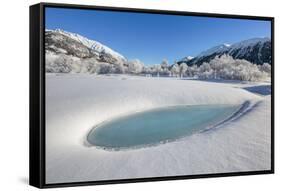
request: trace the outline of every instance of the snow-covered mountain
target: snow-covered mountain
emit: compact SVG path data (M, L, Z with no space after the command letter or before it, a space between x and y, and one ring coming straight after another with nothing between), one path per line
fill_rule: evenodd
M123 60L126 58L119 53L104 45L99 42L92 40L89 39L78 34L65 31L60 29L55 29L57 30L47 30L47 33L50 32L64 35L76 41L81 43L93 51L97 52L98 53L104 53L112 55L113 57L118 59Z
M188 57L184 57L184 58L180 60L183 61L187 62L193 59L195 57L190 56L186 56Z
M73 61L76 61L76 65L77 65L79 59L81 65L82 62L88 59L93 59L90 61L97 63L118 64L122 65L126 64L127 60L124 56L99 42L89 39L78 34L72 33L58 29L56 30L45 30L45 41L46 55L47 61L46 63L47 71L52 72L52 71L57 72L72 72L72 68L77 68L77 66L74 66ZM64 58L68 61L57 63L53 60L58 60L58 58Z
M227 51L231 45L226 44L222 44L217 46L216 46L209 49L200 53L197 57L198 58L203 57L214 54L215 53L221 53Z
M188 60L184 58L178 61L179 64L184 63L188 63L186 64L191 65L195 64L200 65L204 62L208 62L215 57L218 56L225 54L231 55L233 58L238 59L244 59L256 64L261 65L259 64L267 63L271 64L271 39L267 38L255 38L243 41L231 45L227 44L222 44L211 48L207 50L202 52L197 56L190 60Z

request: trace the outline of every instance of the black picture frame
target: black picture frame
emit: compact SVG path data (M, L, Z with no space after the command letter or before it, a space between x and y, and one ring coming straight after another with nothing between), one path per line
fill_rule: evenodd
M29 169L29 184L39 188L47 188L73 186L97 185L102 184L129 183L172 180L203 178L220 177L250 175L267 174L274 174L274 17L267 17L243 15L220 14L210 13L201 13L177 11L146 9L125 8L81 5L45 3L40 3L35 5L30 6L30 86L30 126ZM193 175L175 176L163 177L143 178L131 179L109 180L96 181L78 182L64 183L46 184L45 179L45 45L45 8L47 7L64 8L112 11L123 12L146 13L173 15L195 16L204 17L227 18L271 21L271 43L272 48L271 57L272 61L271 80L271 91L272 95L271 104L271 169L262 171L234 172L227 173L207 174Z

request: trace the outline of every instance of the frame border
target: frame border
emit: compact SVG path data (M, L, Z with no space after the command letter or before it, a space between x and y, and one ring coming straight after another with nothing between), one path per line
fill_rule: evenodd
M224 14L176 11L167 10L145 9L134 8L114 7L87 5L64 4L54 3L40 3L30 7L30 157L29 162L30 180L29 184L36 187L41 188L67 187L72 186L84 186L123 183L131 183L155 181L180 180L189 179L221 177L238 176L251 175L270 174L274 174L274 94L274 17L257 16ZM46 183L45 156L46 156L45 147L46 146L45 137L45 31L45 8L81 9L88 10L97 10L122 12L145 13L170 15L193 16L215 18L244 19L270 21L271 23L271 64L271 135L271 169L258 171L247 171L223 173L201 174L191 175L169 176L142 178L121 179L90 181L55 183ZM35 45L39 46L37 51L34 47ZM39 61L40 65L38 69L38 61ZM39 72L39 76L35 74ZM34 112L40 112L35 114Z

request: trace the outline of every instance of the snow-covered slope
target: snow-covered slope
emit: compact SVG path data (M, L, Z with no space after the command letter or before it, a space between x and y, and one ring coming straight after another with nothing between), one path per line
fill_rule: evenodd
M207 50L202 52L191 60L187 60L184 58L178 61L179 65L181 63L188 63L186 64L191 65L195 64L200 65L204 62L208 62L215 57L218 56L225 54L231 55L233 58L238 59L244 59L249 61L255 64L260 64L267 63L271 64L271 39L269 38L252 38L254 39L250 39L229 45L230 44L222 44L211 48Z
M209 49L200 53L197 57L198 58L203 57L214 54L215 53L220 53L224 52L228 50L230 46L225 44L221 44L221 45L216 46Z
M57 29L58 30L46 30L45 33L46 62L46 71L50 73L95 73L98 71L101 73L105 73L109 70L119 70L125 66L127 62L126 58L119 53L104 45L96 41L89 39L78 34L73 33Z
M104 53L112 55L114 57L123 60L121 59L125 59L125 57L119 53L104 45L99 42L92 40L89 39L85 37L78 34L65 31L60 29L55 29L57 30L49 30L47 31L59 33L64 35L70 37L70 38L82 43L84 45L92 50L96 51L96 52L100 53L104 52Z
M189 56L185 57L180 61L186 61L187 62L193 59L195 57Z
M245 59L257 64L270 63L271 65L271 40L268 38L255 38L251 39L236 43L231 46L228 52L228 54L234 57L234 58Z
M231 52L236 49L246 49L250 47L252 47L252 48L258 44L264 45L263 44L271 41L270 40L269 38L254 38L246 40L245 40L234 44L228 47L230 47L230 52Z
M249 92L242 88L250 86L256 86L260 84L228 83L215 83L203 81L183 80L164 78L131 77L126 75L114 76L99 76L76 74L58 75L48 74L46 82L46 136L46 183L53 183L85 181L149 177L217 173L266 170L270 169L270 96L265 98ZM219 128L190 136L184 139L166 144L134 150L127 150L115 152L99 149L95 147L87 147L83 143L89 131L96 125L104 121L121 115L143 110L174 105L223 104L241 104L248 100L252 105L258 102L263 102L251 109L240 118L230 122Z

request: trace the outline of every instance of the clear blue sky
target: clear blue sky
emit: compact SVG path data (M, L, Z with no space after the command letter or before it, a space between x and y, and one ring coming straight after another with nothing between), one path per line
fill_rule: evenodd
M240 19L229 19L202 17L166 15L119 12L58 8L46 8L46 29L62 29L71 32L77 33L90 39L98 41L122 54L129 59L133 59L137 58L146 64L159 64L164 58L168 60L170 64L176 60L188 56L194 56L207 49L222 43L227 43L231 44L243 40L256 37L270 37L271 30L269 21L244 20Z

